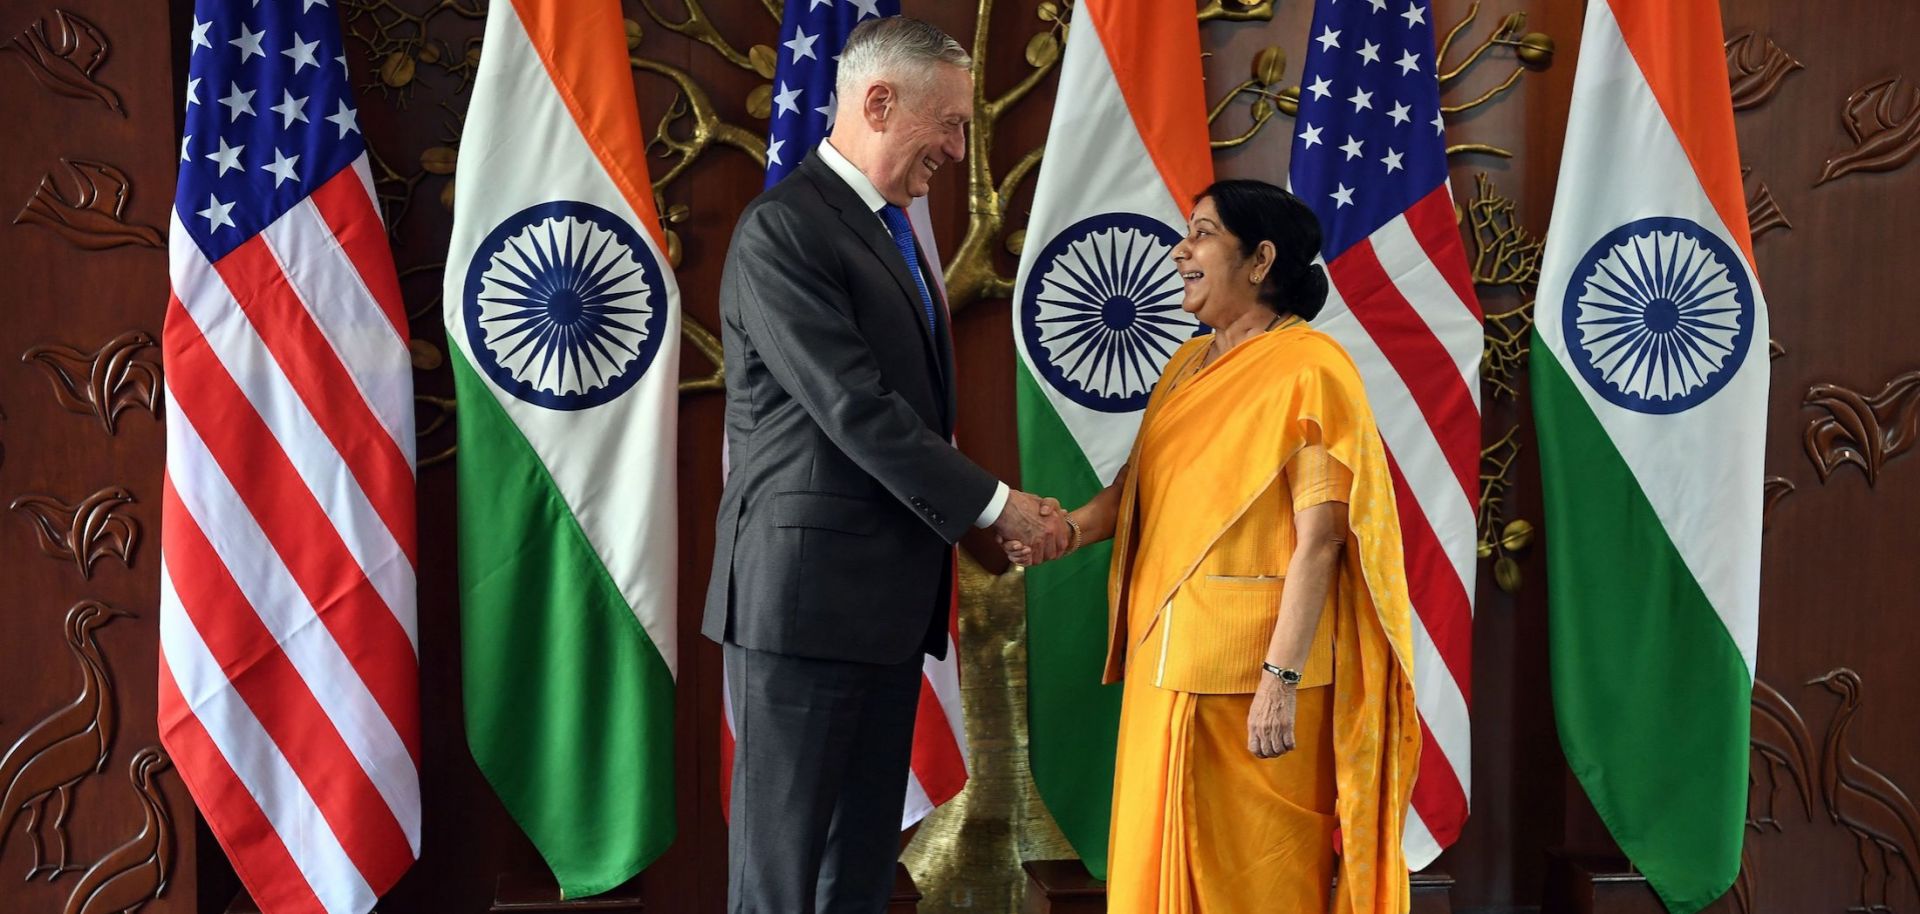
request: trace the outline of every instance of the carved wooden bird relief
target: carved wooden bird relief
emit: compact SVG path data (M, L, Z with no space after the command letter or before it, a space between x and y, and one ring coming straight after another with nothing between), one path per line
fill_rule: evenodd
M70 894L62 914L129 914L165 892L171 873L174 845L174 826L157 776L171 766L163 750L150 746L136 754L129 764L129 775L143 810L143 824L134 836L87 869Z
M26 876L30 880L45 872L50 881L77 867L69 867L65 820L70 810L71 790L88 775L104 770L117 722L114 692L106 663L94 636L96 631L116 618L133 615L94 601L84 601L71 608L65 622L65 639L81 675L81 693L68 705L41 720L19 737L0 760L0 853L23 812L27 813L25 830L33 846L33 863ZM58 850L54 863L47 860L45 832L51 827ZM54 817L48 822L48 806L54 806Z
M1831 819L1854 836L1862 864L1860 905L1853 910L1890 911L1888 899L1891 882L1900 873L1920 890L1920 813L1902 790L1883 774L1857 759L1847 742L1848 729L1861 703L1861 680L1856 672L1841 667L1808 683L1821 685L1842 697L1842 704L1827 732L1820 784Z

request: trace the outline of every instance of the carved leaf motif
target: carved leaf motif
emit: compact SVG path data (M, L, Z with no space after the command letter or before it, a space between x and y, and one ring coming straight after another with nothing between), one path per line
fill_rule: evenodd
M1872 398L1835 384L1817 384L1809 389L1803 401L1804 405L1824 409L1829 414L1811 421L1803 435L1804 447L1824 483L1838 467L1849 463L1860 467L1872 486L1885 462L1911 448L1920 433L1920 371L1912 371L1896 377Z
M115 435L117 417L129 407L142 407L151 414L157 412L157 395L161 385L159 364L138 355L141 350L154 345L153 337L138 330L121 333L89 354L70 346L50 344L33 347L22 354L22 361L35 366L47 374L57 400L67 411L96 417L108 435Z
M1907 85L1904 77L1894 77L1863 86L1849 97L1843 112L1843 123L1856 148L1827 160L1816 186L1857 171L1884 172L1903 166L1920 153L1920 87Z
M58 32L50 38L45 20L37 21L13 37L6 49L15 51L32 76L49 90L64 97L96 100L123 116L127 115L116 92L97 80L93 74L108 55L109 45L104 33L84 18L64 10L53 10Z
M50 496L24 495L12 501L10 508L29 518L38 536L43 553L54 558L73 561L84 578L90 579L92 566L103 557L116 556L125 567L130 567L139 536L139 524L131 517L118 510L136 499L122 487L108 487L92 494L71 506Z
M1802 64L1768 38L1749 31L1725 40L1725 49L1731 85L1733 107L1737 110L1750 109L1766 102L1778 89L1785 77L1794 70L1802 68Z
M1796 488L1792 482L1784 477L1775 476L1766 478L1763 485L1763 528L1773 508L1786 497L1794 492Z
M1748 202L1748 209L1751 237L1757 238L1766 232L1774 229L1783 228L1791 229L1792 225L1782 212L1766 184L1762 182Z
M174 847L174 824L157 777L171 765L162 749L150 746L137 753L129 764L128 774L144 816L139 832L88 868L69 895L62 914L131 914L164 894L170 880Z
M130 178L115 166L88 160L62 158L62 162L74 188L72 196L63 193L52 172L45 176L31 199L14 220L15 224L38 224L54 232L76 246L86 250L101 250L128 245L160 248L164 239L157 229L124 220L123 213L130 190Z

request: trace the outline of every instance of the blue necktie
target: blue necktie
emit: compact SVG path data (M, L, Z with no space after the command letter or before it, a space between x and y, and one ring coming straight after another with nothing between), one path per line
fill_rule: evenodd
M936 333L934 304L920 268L916 243L908 216L900 207L888 204L877 210L888 228L897 247L907 262L922 301L930 332Z

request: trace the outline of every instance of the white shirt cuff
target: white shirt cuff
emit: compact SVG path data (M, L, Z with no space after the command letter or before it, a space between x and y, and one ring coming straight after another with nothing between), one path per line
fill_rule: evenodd
M1010 495L1010 488L1003 482L999 482L995 493L980 516L974 523L975 528L986 528L992 526L1001 514Z

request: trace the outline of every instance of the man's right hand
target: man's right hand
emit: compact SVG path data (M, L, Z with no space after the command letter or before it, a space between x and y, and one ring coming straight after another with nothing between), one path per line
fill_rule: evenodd
M992 528L1003 547L1013 543L1032 558L1027 564L1038 564L1055 559L1064 554L1070 543L1070 532L1065 521L1065 512L1053 498L1043 499L1029 493L1015 490L1009 493L1007 503Z

